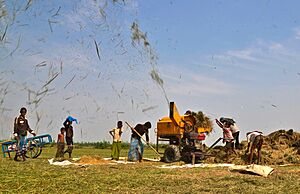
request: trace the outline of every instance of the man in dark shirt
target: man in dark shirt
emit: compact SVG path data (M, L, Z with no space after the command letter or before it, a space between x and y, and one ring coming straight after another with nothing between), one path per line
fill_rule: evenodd
M16 154L14 158L15 161L17 161L18 156L22 156L23 161L25 161L26 147L25 142L27 134L27 131L33 135L35 136L36 135L34 131L31 129L25 116L26 116L27 110L24 106L20 110L20 116L16 117L14 123L14 136L17 141L17 147Z
M128 155L128 160L131 161L135 161L139 160L141 162L143 156L144 146L141 140L141 138L145 133L147 143L149 143L149 130L151 127L151 123L149 122L144 123L146 124L137 124L134 128L138 133L138 134L134 131L132 130L131 140L130 149Z
M70 116L69 115L63 124L65 128L66 134L66 136L65 137L68 148L67 149L64 153L64 154L68 152L69 156L70 159L72 155L73 145L73 130L72 123L74 120L77 124L77 119L74 118Z

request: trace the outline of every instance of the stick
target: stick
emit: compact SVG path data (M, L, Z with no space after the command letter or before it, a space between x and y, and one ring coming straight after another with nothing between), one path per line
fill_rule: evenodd
M216 142L212 143L214 144L208 148L207 152L213 148L217 143L223 139L224 138L219 138Z
M125 121L126 124L141 138L153 151L160 157L162 156L154 149L156 148L154 148L140 135L129 123Z
M64 89L73 81L76 76L75 74L70 81L64 86Z
M99 52L99 48L97 43L95 39L94 42L96 49L97 55L99 60L101 61L100 53Z

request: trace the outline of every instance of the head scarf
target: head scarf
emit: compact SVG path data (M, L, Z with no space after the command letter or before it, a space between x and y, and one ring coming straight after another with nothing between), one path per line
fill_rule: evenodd
M70 116L69 117L68 115L67 120L71 122L75 121L77 125L78 123L77 119Z

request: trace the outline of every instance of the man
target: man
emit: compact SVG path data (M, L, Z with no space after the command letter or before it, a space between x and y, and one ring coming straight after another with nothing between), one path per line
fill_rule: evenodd
M261 149L263 142L263 133L259 131L251 131L253 132L248 132L246 135L248 144L246 152L247 154L250 151L248 158L249 163L252 164L253 157L253 153L255 149L257 149L257 153L258 157L257 163L259 164L261 159Z
M229 123L225 122L223 123L221 122L217 119L215 119L215 120L219 127L223 129L223 143L226 143L225 146L227 148L227 152L230 151L231 151L236 154L235 150L234 149L234 139L232 133L230 129L230 127Z
M60 134L59 132L57 142L57 147L56 158L63 158L64 156L64 152L65 142L64 138L65 139L64 137L65 129L63 126L60 130Z
M149 122L144 123L146 124L138 124L133 128L138 132L136 133L133 129L132 132L131 138L130 149L128 155L128 160L131 161L137 161L137 159L140 163L142 160L144 150L144 146L141 140L141 138L145 133L147 145L148 143L149 145L149 130L151 127L151 123Z
M66 133L65 140L66 138L67 147L68 147L66 151L65 150L64 154L68 152L69 156L70 159L72 157L73 143L73 131L72 122L75 121L77 125L78 124L77 119L74 118L70 116L69 115L63 124L65 128Z
M35 136L36 135L34 131L31 129L25 116L26 116L27 110L24 106L20 110L20 116L16 117L14 123L14 136L17 141L17 147L16 154L14 158L15 161L18 161L18 156L21 156L23 160L24 161L25 161L26 147L25 142L27 134L27 131L33 135Z
M239 136L240 131L236 124L236 123L233 119L229 118L227 118L221 117L220 120L220 122L224 124L227 123L227 125L229 125L231 131L234 139L234 146L236 149L240 149Z
M110 131L109 132L112 137L113 137L112 150L111 154L112 160L119 160L119 157L121 149L121 142L122 126L123 126L122 121L118 121L117 124L117 128L115 128Z

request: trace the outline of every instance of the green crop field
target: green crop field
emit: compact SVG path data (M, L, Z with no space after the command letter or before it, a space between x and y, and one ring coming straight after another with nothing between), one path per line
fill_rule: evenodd
M201 168L179 169L162 169L155 167L164 164L159 162L145 162L133 164L121 164L113 165L107 164L86 166L86 167L72 165L63 167L59 166L50 165L48 159L55 155L56 147L48 147L43 150L42 155L36 159L29 159L24 162L16 162L7 158L0 158L0 193L294 193L300 193L300 166L275 167L274 173L266 178L258 176L246 174L242 174L229 172L227 168ZM110 149L79 148L74 150L74 157L79 157L85 155L106 157L110 156ZM145 150L145 157L153 157L154 155L151 150ZM122 150L122 156L126 155L127 150Z

